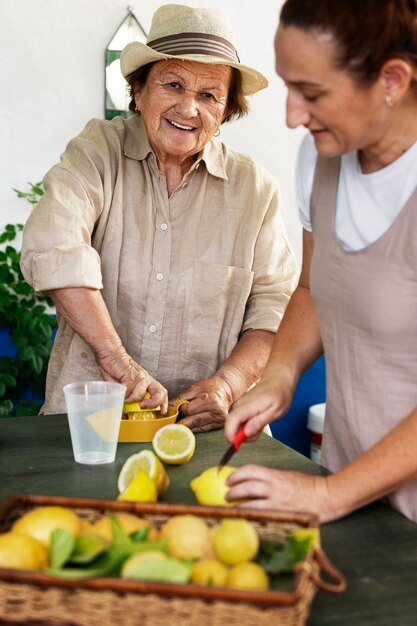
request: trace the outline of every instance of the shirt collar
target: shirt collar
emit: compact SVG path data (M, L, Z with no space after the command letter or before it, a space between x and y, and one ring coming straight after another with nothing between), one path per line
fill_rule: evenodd
M137 160L144 160L153 151L151 146L141 117L137 115L133 115L125 121L125 127L126 131L124 147L124 154L129 158ZM206 145L191 169L195 169L196 165L202 161L204 161L208 172L212 175L219 178L228 179L226 169L224 154L222 147L222 143L215 139L211 139L209 143Z

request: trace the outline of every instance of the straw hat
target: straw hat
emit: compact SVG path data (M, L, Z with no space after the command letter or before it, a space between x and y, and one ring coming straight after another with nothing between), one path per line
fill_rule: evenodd
M177 4L168 4L158 8L154 14L146 45L137 41L128 44L121 53L121 70L125 78L144 65L157 61L174 58L208 64L227 65L239 70L242 77L242 86L244 95L250 95L268 86L268 80L259 72L240 63L235 44L235 35L229 20L219 12L203 8L194 8Z

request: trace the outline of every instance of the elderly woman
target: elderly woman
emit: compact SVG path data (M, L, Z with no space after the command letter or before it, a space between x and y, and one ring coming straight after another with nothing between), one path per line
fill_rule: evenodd
M370 0L366 2L323 0L287 0L283 6L276 38L276 70L288 86L287 124L294 128L302 124L309 131L301 146L297 170L298 197L304 232L304 250L302 274L278 332L267 368L257 386L236 403L225 429L230 441L241 424L249 438L254 438L265 425L285 414L300 374L325 350L327 378L327 397L322 460L333 473L327 477L314 477L246 465L230 477L230 499L251 498L245 506L314 511L322 521L334 520L375 499L387 496L390 505L417 523L417 27L417 0Z
M22 272L36 291L51 294L58 312L59 326L49 364L44 413L65 412L62 388L67 382L101 378L118 381L127 385L126 401L140 401L143 408L159 405L165 414L168 401L179 395L191 402L184 407L185 423L197 432L222 427L230 405L258 379L268 358L274 335L295 284L296 264L279 215L277 186L272 177L246 155L236 153L215 139L222 123L247 113L246 97L268 85L261 73L240 64L230 24L219 12L168 4L156 10L146 45L135 41L123 50L120 65L132 91L131 109L138 113L126 120L119 117L111 121L93 120L67 147L59 163L45 176L45 193L25 226L22 254Z

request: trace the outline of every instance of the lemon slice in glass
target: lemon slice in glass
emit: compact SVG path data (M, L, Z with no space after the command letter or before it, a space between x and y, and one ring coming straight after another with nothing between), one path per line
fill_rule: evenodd
M168 464L177 465L182 464L190 460L194 453L196 442L195 435L187 426L180 424L168 424L159 429L155 434L152 441L153 448L157 456L164 462Z
M155 481L159 493L163 493L169 488L169 478L162 463L152 450L143 450L128 457L124 463L119 474L118 479L117 486L120 493L124 493L136 475L140 468L147 473L149 477Z

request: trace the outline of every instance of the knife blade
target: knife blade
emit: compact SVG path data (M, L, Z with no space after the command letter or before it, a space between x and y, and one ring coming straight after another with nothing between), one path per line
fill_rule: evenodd
M232 444L228 448L225 453L222 457L218 465L217 473L219 473L224 466L229 462L234 453L238 451L242 443L246 440L246 436L244 432L244 426L241 426L237 432L234 438Z

